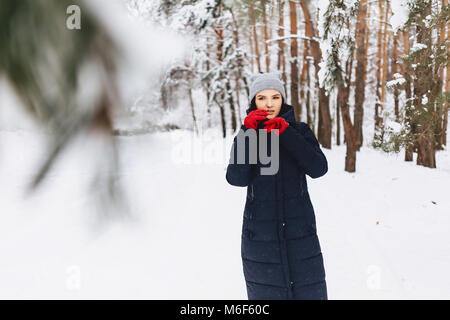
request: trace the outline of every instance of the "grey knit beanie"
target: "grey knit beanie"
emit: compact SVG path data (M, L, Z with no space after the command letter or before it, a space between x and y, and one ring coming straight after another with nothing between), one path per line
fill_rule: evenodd
M265 73L261 73L255 74L250 77L251 84L250 85L249 100L249 104L250 104L255 95L260 91L266 89L273 89L278 90L281 94L286 103L286 98L285 91L283 85L281 81L281 72L277 71L275 72Z

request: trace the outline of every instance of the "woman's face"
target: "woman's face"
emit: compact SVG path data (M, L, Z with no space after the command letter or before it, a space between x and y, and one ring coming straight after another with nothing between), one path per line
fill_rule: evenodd
M272 89L267 89L260 91L256 94L255 99L255 103L258 110L265 110L268 112L267 119L271 119L277 116L281 110L282 104L282 96L280 92L276 90Z

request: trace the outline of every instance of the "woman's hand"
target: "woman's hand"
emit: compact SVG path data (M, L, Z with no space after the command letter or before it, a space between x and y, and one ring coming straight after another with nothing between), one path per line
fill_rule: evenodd
M280 135L289 125L284 118L278 117L276 117L269 120L264 123L264 128L267 132L271 132L271 130L275 129L279 129L278 133L276 132L274 132L278 135Z
M244 126L249 129L257 129L258 123L266 118L268 114L266 111L261 109L262 110L255 110L249 113L245 119L244 120Z

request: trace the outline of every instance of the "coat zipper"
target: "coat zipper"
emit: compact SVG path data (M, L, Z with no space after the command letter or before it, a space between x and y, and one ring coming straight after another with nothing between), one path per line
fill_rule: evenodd
M250 203L252 203L254 198L253 185L254 184L250 184L248 187L249 189L249 193L248 198L249 196ZM249 209L249 218L252 219L253 215L253 209L251 205L250 204L248 211Z
M253 184L251 184L250 187L251 193L250 191L251 197L252 198L250 198L253 203L254 197ZM250 213L249 218L252 219L253 219L253 207L250 208Z

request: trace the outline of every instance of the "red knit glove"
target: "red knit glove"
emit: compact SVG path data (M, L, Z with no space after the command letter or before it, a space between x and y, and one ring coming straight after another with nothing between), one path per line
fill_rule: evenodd
M280 135L289 125L284 118L278 117L276 117L269 120L264 123L264 128L267 132L271 132L271 130L275 129L279 129L278 133L275 134Z
M244 120L244 126L248 128L249 129L257 129L258 123L263 120L267 118L266 117L268 113L264 110L255 110L251 112L250 112Z

